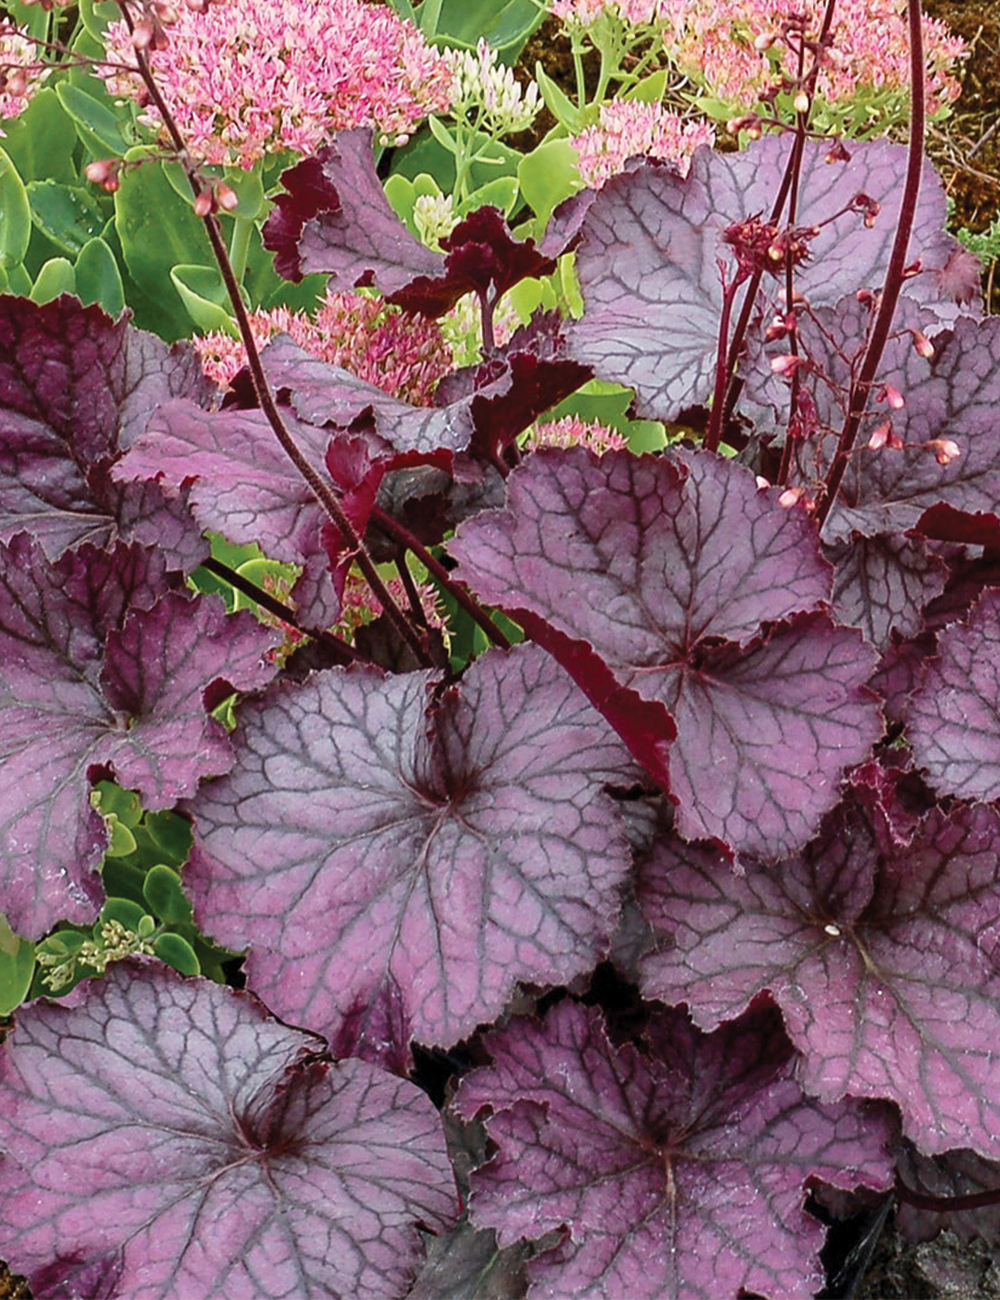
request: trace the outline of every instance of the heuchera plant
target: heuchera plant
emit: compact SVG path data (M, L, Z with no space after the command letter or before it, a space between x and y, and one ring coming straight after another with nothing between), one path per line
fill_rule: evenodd
M372 132L404 130L369 78L357 118L316 99L298 163L285 171L262 238L284 277L322 276L332 340L292 300L254 301L239 286L255 229L220 224L245 198L201 160L233 162L264 184L268 122L213 147L196 95L171 111L173 11L123 3L110 73L138 87L217 262L226 338L207 343L212 383L189 342L172 345L72 296L0 297L0 968L13 1025L0 1049L0 1253L43 1300L532 1297L808 1300L821 1285L822 1220L896 1195L905 1231L995 1235L1000 1183L1000 507L1000 331L979 309L976 266L945 231L945 193L922 156L925 98L920 2L909 0L910 145L816 138L809 115L834 30L831 0L810 29L795 21L799 72L781 72L795 126L733 152L624 162L554 211L540 194L537 239L513 232L498 206L471 207L424 242L394 212L375 167ZM472 295L481 347L474 364L450 369L437 325ZM482 48L452 62L466 97L480 65L501 110L534 111ZM107 195L149 165L133 155L87 166ZM458 174L485 145L472 118L451 139ZM509 330L500 299L521 289L539 308ZM587 21L626 22L621 6L589 6ZM386 45L418 39L385 15ZM616 414L599 384L633 390Z

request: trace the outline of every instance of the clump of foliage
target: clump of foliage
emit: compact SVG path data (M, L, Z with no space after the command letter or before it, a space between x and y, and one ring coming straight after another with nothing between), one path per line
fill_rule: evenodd
M232 155L185 147L196 100L171 111L171 59L200 14L130 3L85 6L69 40L47 10L30 11L2 93L23 101L0 170L5 211L0 346L0 1010L15 1016L0 1055L0 1148L5 1189L0 1251L38 1296L318 1297L811 1297L821 1285L822 1221L897 1195L910 1232L996 1233L983 1214L1000 1182L1000 722L1000 330L980 309L976 263L946 231L945 193L921 153L926 100L946 83L925 84L920 3L909 0L910 145L828 137L811 128L833 122L834 3L750 43L770 71L738 123L742 150L722 154L680 132L676 159L615 157L587 189L569 138L601 127L600 106L539 81L560 122L523 158L503 143L538 107L445 3L385 18L385 78L405 48L454 79L427 132L375 163L390 120L369 77L341 118L316 104L307 151L220 131ZM575 41L601 49L603 84L659 105L667 81L627 59L668 34L657 5L561 5ZM39 176L38 138L53 127L57 177Z

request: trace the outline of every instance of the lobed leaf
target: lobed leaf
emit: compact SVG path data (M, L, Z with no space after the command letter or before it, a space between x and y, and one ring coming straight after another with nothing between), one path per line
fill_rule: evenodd
M410 234L390 206L374 165L371 129L363 128L338 132L335 141L281 176L286 193L277 197L275 206L264 227L263 246L274 253L277 273L296 282L311 271L330 274L329 290L349 290L359 285L374 285L385 297L404 287L417 275L436 275L444 265L443 255L431 251Z
M930 784L939 794L989 802L1000 798L1000 767L997 762L1000 728L1000 592L995 587L984 592L964 622L949 626L939 634L936 657L932 660L919 686L909 697L905 706L907 733L917 764L927 772Z
M116 323L95 306L85 308L67 296L41 306L19 298L0 296L0 541L26 529L40 540L51 559L84 541L110 545L119 537L162 546L178 567L193 568L208 550L185 507L182 493L169 500L156 486L111 483L109 466L136 440L154 410L169 399L183 395L196 404L207 404L211 390L192 351L181 347L170 349L156 337L132 329L123 318Z
M670 166L650 163L609 180L585 212L576 263L587 311L569 330L569 355L592 367L598 376L635 387L637 413L650 419L675 420L683 407L704 402L711 396L723 298L719 260L733 272L732 254L722 235L729 226L769 212L781 182L790 146L783 137L767 136L738 152L723 154L704 147L696 151L686 180ZM829 142L806 141L802 162L797 219L802 228L821 227L810 243L811 258L796 269L795 287L815 309L861 289L880 290L886 269L905 168L905 147L878 141L855 151L849 162L828 163ZM955 315L943 273L957 245L944 231L944 193L930 164L926 163L910 247L910 258L919 258L926 274L904 285L904 293L936 306L946 320ZM882 205L882 215L869 230L847 204L860 191ZM734 321L746 289L738 292Z
M331 1062L315 1037L278 1023L252 996L202 979L185 980L159 964L134 960L113 964L104 980L87 982L63 1004L36 1003L19 1011L14 1035L0 1048L0 1144L4 1148L5 1208L0 1231L0 1253L28 1279L38 1300L70 1295L125 1300L273 1300L277 1297L391 1300L403 1296L421 1258L416 1224L444 1227L456 1216L454 1189L439 1120L431 1102L414 1086L361 1061Z
M780 1300L811 1297L821 1281L816 1259L823 1229L804 1212L804 1188L812 1178L851 1188L860 1181L885 1188L892 1177L882 1144L888 1135L884 1119L848 1102L830 1107L804 1097L794 1078L794 1059L773 1008L760 1007L711 1036L699 1035L682 1012L654 1011L644 1052L610 1043L599 1011L563 1001L542 1022L520 1017L485 1040L494 1063L463 1078L453 1104L467 1118L483 1110L496 1155L472 1175L471 1220L495 1229L501 1246L561 1229L562 1244L528 1262L529 1300L553 1299L720 1300L750 1291Z
M206 714L225 693L262 686L275 672L265 657L277 638L248 614L228 618L215 599L193 599L165 588L162 559L152 552L119 544L110 554L86 545L51 564L32 540L23 533L0 547L0 818L0 888L10 925L29 937L38 937L62 918L90 922L100 908L101 891L94 871L108 840L102 822L90 806L90 773L109 767L124 785L139 789L146 808L168 808L180 795L192 793L200 778L225 771L231 760L230 740L221 724Z
M284 684L242 712L237 765L229 777L204 788L188 806L196 824L195 849L185 877L200 926L224 942L252 946L246 967L249 986L284 1018L328 1033L335 1044L400 1065L407 1058L409 1039L451 1045L500 1012L518 980L560 984L589 969L604 950L618 915L618 889L629 867L628 846L613 805L600 789L606 779L630 780L631 767L621 747L566 676L539 649L526 647L506 655L493 651L471 665L460 686L444 687L425 671L387 679L375 670L330 670L300 685Z
M571 452L536 453L508 479L509 508L467 520L450 549L460 562L459 574L486 600L502 607L552 650L601 709L617 690L632 692L674 718L678 736L670 752L669 792L678 806L678 827L685 837L716 837L738 851L777 856L804 844L835 800L843 768L863 759L881 730L873 697L863 687L875 664L856 632L833 626L821 611L829 593L829 569L819 553L815 532L803 513L778 508L774 493L760 492L745 469L704 453L657 460L612 452L599 459L577 448ZM665 769L650 735L634 737L618 711L605 714L659 780ZM660 743L674 739L665 726Z
M907 845L892 850L864 819L839 809L805 852L773 868L753 863L737 874L716 850L663 838L643 867L638 892L645 914L660 939L660 949L643 959L641 985L645 995L687 1004L698 1026L707 1030L738 1015L765 988L780 1006L789 1035L801 1054L799 1076L806 1089L826 1102L849 1095L893 1099L901 1109L905 1134L927 1155L964 1145L994 1159L1000 1152L1000 1066L993 1046L1000 1031L1000 928L1000 815L994 809L957 807L951 814L933 808Z

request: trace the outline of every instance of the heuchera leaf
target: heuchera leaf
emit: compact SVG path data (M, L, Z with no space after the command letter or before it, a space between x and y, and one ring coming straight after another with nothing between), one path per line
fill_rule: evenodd
M238 765L228 778L205 787L188 806L197 823L195 849L185 877L200 925L223 941L251 945L247 981L280 1016L330 1034L336 1047L402 1061L411 1035L428 1044L450 1045L499 1013L518 980L561 983L593 966L618 918L618 888L630 865L627 842L603 781L632 779L625 751L561 670L534 646L506 654L494 652L475 661L458 687L437 687L428 672L385 678L375 670L330 670L301 685L285 684L241 712Z
M715 837L741 852L777 856L803 846L837 798L837 784L844 767L862 760L881 730L874 698L863 687L876 662L856 631L834 627L819 611L829 594L829 569L819 553L815 532L803 512L781 510L773 492L760 492L746 470L703 452L670 460L610 453L599 459L584 450L534 453L508 480L509 510L483 514L464 523L450 549L460 562L459 574L479 595L522 621L523 610L552 626L554 633L591 646L617 686L665 707L676 721L677 739L670 752L669 792L678 806L678 827L685 837ZM552 639L534 622L529 630L548 646Z
M983 593L966 621L947 628L938 637L937 655L905 707L907 733L917 765L926 770L930 785L940 793L971 800L993 801L1000 797L1000 713L1000 593L994 587Z
M279 195L264 228L264 247L275 253L275 265L279 274L298 283L306 273L319 272L330 274L329 289L349 290L359 285L373 285L387 297L419 275L435 276L443 269L444 257L421 244L392 211L374 166L371 131L365 128L339 132L335 141L281 176L287 194Z
M285 336L272 342L263 354L262 361L268 377L276 389L288 391L292 406L299 418L314 426L347 426L370 407L377 431L393 452L429 456L465 449L473 432L468 399L442 407L416 406L392 396L341 368L310 356Z
M949 571L945 559L920 538L886 534L873 537L854 537L849 541L827 547L824 552L834 565L834 582L831 602L832 610L838 621L860 628L868 641L883 650L888 646L891 634L895 630L902 636L916 635L922 628L921 610L944 590Z
M711 394L723 294L718 258L733 271L732 251L721 238L726 228L770 211L787 162L789 142L770 135L736 153L697 150L685 180L669 167L652 163L609 180L584 216L576 262L587 310L569 329L569 354L593 368L598 376L635 387L637 412L649 418L673 420L686 405L705 402ZM829 143L808 141L804 147L797 224L822 228L810 244L811 259L796 269L795 288L816 308L863 288L878 290L884 277L905 170L905 148L889 143L869 143L846 163L826 163ZM903 287L926 304L940 302L944 287L932 274L945 266L957 244L945 234L944 193L930 163L926 164L909 251L928 273ZM859 191L882 204L883 215L867 230L858 212L844 209ZM736 317L745 288L737 292Z
M545 276L556 269L556 261L536 251L534 240L518 241L513 238L500 211L494 207L484 206L471 213L440 243L446 254L443 272L435 277L421 276L390 296L389 301L407 310L435 318L443 314L468 293L474 293L479 301L495 304L504 293L525 278Z
M905 849L879 852L868 824L841 809L829 818L820 837L801 855L774 867L749 865L739 874L715 850L663 838L643 867L637 891L645 913L661 941L660 950L643 959L641 987L646 995L687 1004L698 1026L708 1029L739 1014L761 990L768 989L781 1008L789 1034L802 1055L798 1072L805 1089L826 1101L847 1095L893 1099L901 1108L905 1131L923 1153L934 1154L961 1144L995 1159L1000 1153L1000 1058L994 1048L1000 1034L1000 816L994 809L958 807L949 815L933 809Z
M131 445L158 404L183 394L196 403L208 404L212 391L191 349L178 346L171 350L156 337L131 328L124 318L116 323L95 306L85 308L67 296L39 307L26 299L0 296L0 539L9 540L17 531L28 530L41 541L51 559L85 540L104 545L120 537L161 546L179 567L194 567L208 550L180 498L170 501L154 485L114 485L107 476L110 465Z
M494 1064L463 1078L453 1104L466 1117L486 1108L488 1132L499 1152L472 1176L472 1222L495 1228L501 1245L562 1228L563 1244L529 1262L530 1299L728 1300L749 1291L779 1300L808 1300L822 1281L816 1261L823 1230L803 1209L807 1181L819 1178L849 1189L862 1181L885 1188L891 1177L885 1152L886 1122L849 1101L832 1107L805 1098L794 1078L794 1058L773 1008L762 1007L707 1038L696 1031L682 1012L656 1011L650 1023L646 1053L610 1044L599 1011L564 1000L541 1023L520 1017L485 1040Z
M457 1206L443 1137L433 1104L414 1086L361 1061L331 1062L315 1037L276 1022L250 995L200 979L184 980L165 966L132 960L113 965L104 979L84 983L64 1004L36 1003L18 1012L16 1030L0 1051L0 1144L3 1148L4 1213L0 1222L0 1254L28 1277L37 1300L74 1296L81 1300L272 1300L276 1297L393 1300L404 1295L420 1257L417 1221L436 1229L453 1220Z
M36 938L62 918L89 922L99 909L101 893L93 872L107 841L103 824L90 807L88 771L108 766L123 785L140 790L145 807L161 809L193 791L199 779L225 771L232 757L226 729L205 711L219 702L219 685L248 690L263 685L276 671L265 657L278 638L249 614L227 618L219 601L165 591L162 560L141 548L119 545L109 554L86 545L51 564L34 541L22 534L0 547L0 890L13 929Z

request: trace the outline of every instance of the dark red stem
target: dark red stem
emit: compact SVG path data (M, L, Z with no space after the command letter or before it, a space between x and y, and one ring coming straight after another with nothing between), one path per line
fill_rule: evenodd
M385 511L376 505L371 514L372 522L387 536L409 549L456 602L476 623L493 643L502 648L510 648L511 642L483 609L475 602L462 585L453 580L447 570L412 533Z
M333 490L313 468L296 444L283 421L263 370L248 316L217 219L211 212L202 218L232 306L245 350L256 398L278 441L347 544L371 589L398 632L422 665L431 666L426 647L421 638L391 597L363 543ZM166 128L196 197L201 192L196 170L188 161L184 141L152 75L145 52L136 49L137 67ZM119 7L130 30L133 24L126 5L119 0Z
M816 510L817 526L822 528L840 488L861 424L889 334L905 274L907 255L920 190L925 130L925 100L922 16L920 0L908 0L911 96L910 129L906 178L890 259L876 317L862 365L850 391L847 416L835 456Z

